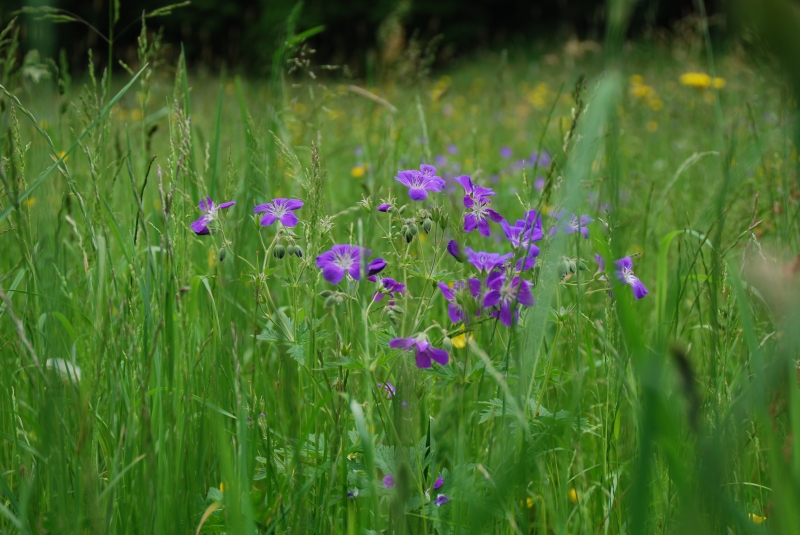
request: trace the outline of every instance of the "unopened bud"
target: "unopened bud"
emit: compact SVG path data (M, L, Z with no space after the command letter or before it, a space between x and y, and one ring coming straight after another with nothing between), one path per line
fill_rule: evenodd
M422 226L426 234L429 234L432 228L432 220L428 218L426 218L423 222Z
M274 247L273 252L273 256L278 259L282 259L285 255L286 254L286 250L284 246L280 244L278 244Z
M446 213L442 213L438 221L439 226L442 230L446 230L448 226L449 219L449 215Z
M451 338L447 336L445 336L442 341L443 349L445 349L448 353L452 352L453 346Z
M336 305L338 300L336 295L330 295L325 299L324 303L324 307L329 308L327 307L332 307Z
M219 252L219 261L222 262L226 257L226 250L225 248L221 248Z

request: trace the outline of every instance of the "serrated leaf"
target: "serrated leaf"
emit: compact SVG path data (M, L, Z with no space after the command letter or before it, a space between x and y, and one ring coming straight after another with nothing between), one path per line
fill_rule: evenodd
M375 464L383 473L385 475L395 474L396 468L395 450L394 446L388 446L381 444L377 444L375 447Z
M271 342L278 342L283 340L278 333L270 327L266 327L259 335L255 336L257 340Z
M291 344L288 350L288 354L293 358L301 365L305 365L305 344L300 344L295 343Z

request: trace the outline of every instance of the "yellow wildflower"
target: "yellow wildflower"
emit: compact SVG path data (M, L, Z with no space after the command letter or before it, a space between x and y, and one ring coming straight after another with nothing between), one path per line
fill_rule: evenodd
M142 112L140 108L134 108L131 112L130 116L132 121L137 122L142 120Z
M365 175L366 169L366 164L359 164L361 165L354 166L351 170L351 175L355 178L361 178Z
M654 111L659 111L663 108L664 104L662 100L660 98L656 97L649 100L649 102L650 108Z
M534 504L534 500L530 497L527 497L526 500L526 505L528 509L533 508Z
M644 80L642 76L637 74L635 74L630 77L630 84L633 86L639 85L643 84Z
M576 490L572 487L569 491L569 498L572 503L577 503L580 497Z
M767 517L756 515L758 514L751 513L749 515L748 513L748 518L755 524L759 525L763 523L767 520Z
M720 89L726 85L726 81L722 78L717 77L713 78L709 75L705 73L693 72L687 72L680 76L679 80L682 85L699 88L708 88L713 85L715 88Z
M30 198L23 201L24 206L25 206L28 208L30 208L34 206L36 202L36 198Z
M632 96L639 98L643 98L652 96L656 92L652 86L643 84L632 85L630 91Z
M658 130L659 126L657 122L650 120L646 125L647 132L654 133Z
M453 347L458 349L462 349L467 346L467 341L475 339L471 332L468 334L465 332L456 336L451 339Z

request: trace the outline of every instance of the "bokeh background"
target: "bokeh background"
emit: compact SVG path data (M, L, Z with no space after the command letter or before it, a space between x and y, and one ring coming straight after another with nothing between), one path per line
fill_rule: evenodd
M372 63L398 52L413 38L426 44L435 38L440 41L436 56L437 64L442 65L480 50L510 48L514 49L547 48L570 39L603 41L605 29L605 2L601 0L475 0L468 2L456 0L309 0L303 3L296 23L299 30L324 27L309 43L315 48L317 61L346 66L357 76L366 76ZM164 43L182 44L190 63L217 69L223 67L245 69L252 75L267 74L274 50L281 39L285 21L297 4L294 0L193 0L180 8L180 16L165 16L149 25L154 28L163 27ZM72 65L84 66L88 48L92 48L96 58L105 60L107 29L109 25L108 2L97 0L63 0L59 2L4 0L0 5L0 21L6 21L21 9L47 5L72 13L98 30L92 31L82 24L57 24L21 14L23 49L38 49L43 57L57 57L62 49ZM668 37L677 23L696 11L693 0L645 0L637 3L629 25L631 37ZM115 60L132 61L135 57L141 14L169 5L165 0L128 1L119 2L119 15L115 30ZM705 6L712 18L719 8L718 2L710 1ZM718 34L722 28L712 24L712 31Z

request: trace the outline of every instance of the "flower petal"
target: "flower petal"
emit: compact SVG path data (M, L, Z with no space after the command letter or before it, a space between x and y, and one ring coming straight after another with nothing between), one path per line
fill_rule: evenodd
M648 291L644 284L636 277L632 277L631 286L633 290L634 295L637 300L645 297L648 293Z
M332 284L337 284L341 281L345 274L345 271L331 262L323 267L322 273L325 280Z
M255 206L254 208L254 212L257 213L265 212L273 208L273 204L271 203L263 203L265 204L260 204Z
M437 284L442 293L447 301L453 301L455 297L453 292L448 285L442 282L438 282Z
M286 209L291 210L297 210L303 207L304 205L303 201L295 199L287 199L285 205Z
M236 204L236 202L234 201L231 201L220 204L218 207L218 209L225 209L232 206Z
M463 312L460 306L456 304L450 303L448 306L448 314L451 322L456 323L463 321Z
M500 302L501 298L500 292L496 290L492 290L485 295L482 306L485 308L492 307L496 305Z
M615 265L620 269L624 269L631 270L633 269L631 257L627 256L615 261Z
M409 194L410 198L415 201L419 201L423 200L428 197L428 192L422 188L409 188Z
M389 344L390 348L408 350L415 345L415 341L410 338L395 338L390 340Z
M295 227L298 223L298 218L294 213L290 212L286 212L280 217L280 221L284 226L289 227Z
M274 224L277 219L278 218L274 215L270 213L266 213L261 219L260 224L263 226L269 226L273 224Z
M210 233L209 228L208 230L206 218L207 217L203 216L189 225L197 235L206 235Z
M415 355L416 361L416 366L421 369L430 368L432 364L430 356L427 351L423 351L417 350Z
M527 307L530 307L534 305L534 298L533 294L531 290L531 283L524 280L519 280L519 287L517 295L517 301L521 304Z
M486 219L481 219L477 224L478 231L482 236L487 237L491 236L491 232L489 224Z
M512 321L511 302L506 302L501 305L499 317L501 322L507 327L512 327Z
M446 350L431 347L427 352L432 360L438 363L443 366L447 365L449 361L449 356Z
M463 228L464 232L470 233L470 232L474 231L477 226L477 219L474 214L469 213L464 215L464 224Z

